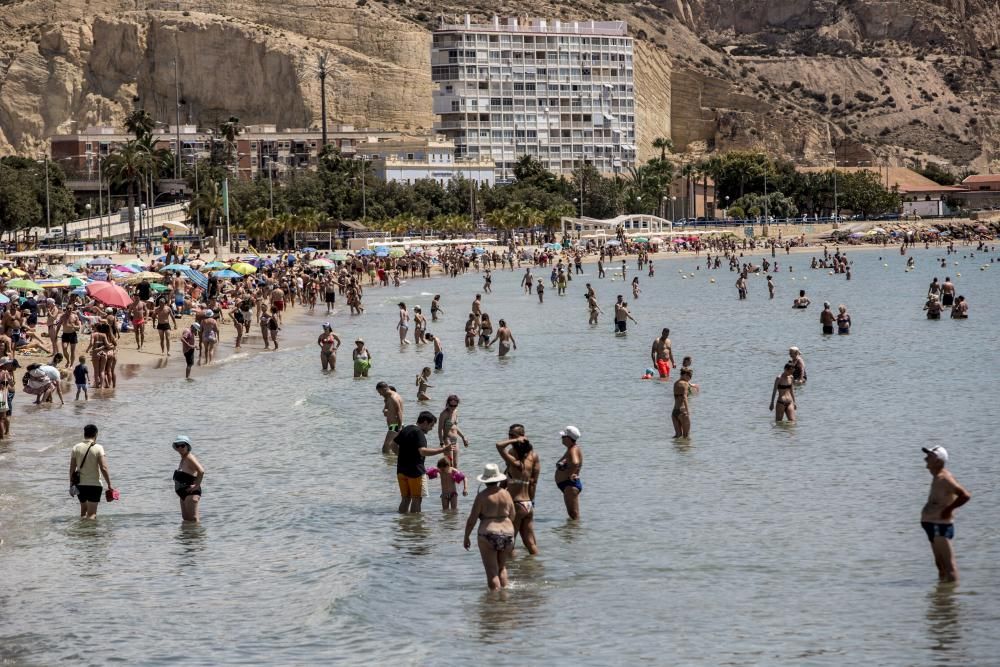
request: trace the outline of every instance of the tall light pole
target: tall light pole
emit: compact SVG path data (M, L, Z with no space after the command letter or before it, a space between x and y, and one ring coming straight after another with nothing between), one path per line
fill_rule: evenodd
M46 234L50 233L51 223L50 198L49 185L49 157L47 152L45 155L45 181L46 203Z
M834 223L838 222L838 212L839 208L838 203L838 191L837 168L837 155L835 151L832 154L834 161L833 175L834 183L834 201L833 210Z
M174 68L175 90L175 126L176 144L174 156L175 160L174 171L174 179L180 179L180 157L181 151L180 128L180 105L179 88L178 65L176 55L173 62Z
M322 142L321 151L326 147L328 142L327 123L326 91L325 85L327 73L326 64L327 66L328 53L324 52L318 56L318 74L321 85L321 120Z
M675 217L675 204L677 197L675 196L671 196L671 223L673 224Z

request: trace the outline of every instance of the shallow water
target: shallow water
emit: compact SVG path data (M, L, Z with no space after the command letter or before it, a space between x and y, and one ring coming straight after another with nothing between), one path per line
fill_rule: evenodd
M498 272L484 310L510 323L520 348L508 359L462 348L463 323L481 278L435 279L369 293L364 317L333 317L346 346L336 375L321 375L314 343L322 313L287 329L282 351L232 361L190 383L134 384L111 399L36 410L20 394L15 404L14 439L0 445L0 569L0 657L26 664L51 664L61 660L155 664L308 663L451 664L474 660L727 665L991 664L1000 650L1000 533L994 450L1000 265L979 272L982 256L942 270L930 261L944 251L917 251L917 270L906 274L898 250L853 252L853 281L807 269L807 256L779 257L778 298L768 302L763 277L750 278L750 300L738 303L729 270L707 272L693 259L661 261L632 310L639 323L623 339L611 336L610 307L623 283L577 275L563 299L549 288L544 306L519 292L520 273ZM461 423L472 444L459 461L470 477L498 459L493 444L513 421L523 422L544 463L535 524L542 555L511 564L512 588L501 597L487 593L478 554L462 550L462 528L476 482L457 516L440 512L434 481L422 516L399 517L393 464L378 453L384 432L376 380L390 380L406 398L406 422L416 418L414 375L432 360L431 346L400 350L394 329L397 300L428 307L433 293L442 293L445 319L430 329L446 342L445 371L430 380L435 414L449 392L462 396ZM952 470L975 496L958 514L956 547L963 581L957 588L938 587L928 544L918 523L929 480L919 447L945 443L952 455ZM91 420L99 425L121 502L102 506L97 524L81 524L65 486L67 452ZM663 326L670 326L677 359L691 354L701 393L692 400L693 429L689 443L670 440L670 384L638 379L649 362L649 344ZM170 477L178 459L168 445L176 432L189 434L207 471L201 527L182 527ZM550 475L562 450L557 431L569 422L583 431L582 522L569 523ZM773 380L791 344L803 348L810 381L797 395L801 420L793 426L774 426L767 409ZM930 277L950 274L971 304L970 320L928 322L920 311ZM847 304L855 322L851 337L822 337L818 320L822 300ZM370 380L350 378L349 340L362 333L375 357ZM588 327L582 283L594 282L606 314L598 327ZM788 307L800 286L815 302L805 313Z

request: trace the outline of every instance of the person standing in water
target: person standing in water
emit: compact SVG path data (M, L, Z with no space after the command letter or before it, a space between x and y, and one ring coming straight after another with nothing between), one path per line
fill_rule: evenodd
M334 332L330 323L329 322L322 324L322 332L318 338L317 343L320 349L322 371L330 370L334 372L336 364L336 353L341 344L341 339Z
M628 304L622 300L622 296L618 294L618 300L615 305L615 329L617 334L623 335L627 333L627 320L631 320L637 324L637 322L632 316L628 308Z
M367 378L372 364L372 356L367 348L363 339L359 338L355 341L356 348L352 350L353 370L353 377L357 378L362 377Z
M793 379L796 384L805 384L807 380L807 374L804 359L798 347L794 346L789 348L789 354L790 360L794 368L793 373Z
M440 338L429 332L425 334L425 340L429 342L433 342L434 352L434 366L435 370L439 371L443 370L443 361L444 357L443 350L443 346Z
M774 294L775 288L772 275L767 275L767 286L769 294L769 299L774 300Z
M515 507L510 493L499 484L507 479L496 464L487 464L482 475L475 478L487 487L477 494L466 523L463 545L466 550L471 549L471 534L478 521L477 541L489 588L492 592L508 586L506 563L513 549L514 535L513 518L515 514Z
M580 430L574 426L568 426L559 434L566 451L556 464L555 482L559 490L563 495L564 501L569 518L576 521L580 518L579 497L583 487L580 475L583 463L583 453L577 442L581 436Z
M399 320L397 324L397 328L401 345L406 345L410 343L407 339L407 334L409 326L409 314L405 303L401 302L398 304L399 308Z
M403 399L387 382L381 381L376 386L376 391L384 400L383 414L386 420L387 430L382 447L382 454L397 453L393 442L401 428L403 420Z
M396 470L401 499L398 510L400 514L419 513L421 509L423 489L423 477L426 473L424 457L442 454L448 451L447 447L427 448L426 435L434 426L436 419L432 413L424 411L419 414L416 425L408 425L401 430L396 438L398 453Z
M784 365L783 371L774 381L769 409L775 411L775 421L780 422L784 419L790 422L795 422L797 407L793 388L794 384L793 377L794 365L790 362Z
M945 280L941 287L941 304L943 308L950 308L953 304L956 290L954 285L951 281L950 277L946 276Z
M108 463L104 448L96 442L98 431L97 425L89 424L84 427L84 440L72 447L69 474L71 496L77 496L80 504L80 518L96 521L97 510L104 490L101 484L102 475L109 490L113 489L110 479Z
M674 438L689 438L690 426L690 419L688 399L691 393L691 387L690 382L693 375L692 368L682 368L679 379L674 383L673 390L674 404L671 415L673 425L675 431Z
M943 447L938 446L930 448L923 448L926 466L932 477L928 499L921 511L921 525L930 541L940 582L956 582L959 578L952 543L955 534L953 512L971 499L971 495L945 467L949 459L948 451Z
M457 395L451 394L446 400L446 406L439 416L438 423L438 434L440 445L449 447L451 453L446 455L451 461L454 466L458 467L458 439L461 438L466 449L470 446L467 438L458 426L458 407L460 400Z
M498 321L498 328L495 337L490 341L489 346L499 341L499 349L498 356L501 358L505 357L510 351L512 346L515 351L517 348L516 342L504 319Z
M669 337L670 333L669 328L663 328L660 337L653 340L651 352L651 358L654 365L658 372L660 378L665 378L669 377L670 370L675 364L672 352L672 344Z
M508 488L515 505L514 530L515 536L519 534L525 547L531 555L538 555L538 548L533 529L533 519L534 499L541 467L539 459L530 442L524 435L524 427L520 424L512 424L508 430L508 439L496 443L497 450L507 464Z
M852 323L851 317L843 303L838 306L838 313L836 318L838 329L838 335L846 335L850 334L850 330Z
M198 460L193 454L190 439L183 435L177 435L172 444L172 448L177 451L181 458L180 464L173 474L174 489L180 500L182 520L198 523L200 519L199 509L202 492L201 484L204 477L205 470Z
M820 322L822 326L822 331L823 335L832 335L834 332L834 323L836 318L833 313L829 302L824 302L820 317Z

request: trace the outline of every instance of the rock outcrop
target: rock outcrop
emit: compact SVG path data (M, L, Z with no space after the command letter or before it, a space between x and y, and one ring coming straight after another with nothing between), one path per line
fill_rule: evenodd
M635 71L640 158L651 157L654 138L671 135L680 149L695 145L712 150L751 146L814 163L824 163L833 145L857 147L858 154L895 163L926 159L983 168L1000 149L1000 75L993 67L1000 50L1000 7L995 0L781 0L646 0L625 4L590 0L526 2L515 0L502 7L507 14L572 18L625 19L636 39ZM307 127L319 124L318 56L328 52L328 111L330 122L416 131L433 126L429 57L430 29L442 13L474 11L480 20L500 8L413 0L289 0L280 4L259 0L63 0L56 5L40 0L0 0L0 152L39 152L48 136L88 125L118 123L138 99L159 121L175 122L175 71L183 101L181 120L212 126L234 113L245 123L274 123L282 127Z

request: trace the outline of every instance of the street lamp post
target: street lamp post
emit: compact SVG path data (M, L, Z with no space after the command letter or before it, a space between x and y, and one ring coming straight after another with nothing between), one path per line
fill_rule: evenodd
M675 196L671 196L671 223L673 223L675 218L675 204L677 197Z
M668 197L666 195L662 195L660 200L659 215L661 218L665 218L666 208L666 202L668 201Z
M45 155L45 178L46 200L46 234L50 233L51 223L50 198L49 187L49 157L47 152Z
M178 65L176 57L173 62L174 68L175 90L175 126L176 144L174 156L175 160L174 179L180 179L180 155L182 149L180 135L180 106L179 88Z
M87 213L87 230L86 235L88 239L90 235L90 231L91 223L90 223L92 204L88 203L84 206Z
M723 218L724 220L728 220L728 206L729 196L727 195L722 199L724 199Z

